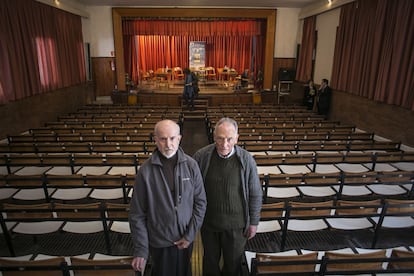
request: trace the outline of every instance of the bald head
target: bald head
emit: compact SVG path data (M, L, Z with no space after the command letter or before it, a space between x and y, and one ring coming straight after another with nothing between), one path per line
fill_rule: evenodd
M154 139L156 143L157 147L161 154L168 158L172 157L177 151L181 140L180 129L179 125L175 122L171 120L163 120L158 122L157 122L154 128Z

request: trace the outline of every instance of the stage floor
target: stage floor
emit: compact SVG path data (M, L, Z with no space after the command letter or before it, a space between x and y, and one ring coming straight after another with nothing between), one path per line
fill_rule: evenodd
M156 82L152 81L142 83L137 87L138 93L146 93L144 92L153 93L183 94L184 82L182 81ZM242 91L246 91L254 88L246 88L239 90L235 90L235 82L225 81L210 80L206 81L199 81L200 95L222 94L226 94L237 93Z

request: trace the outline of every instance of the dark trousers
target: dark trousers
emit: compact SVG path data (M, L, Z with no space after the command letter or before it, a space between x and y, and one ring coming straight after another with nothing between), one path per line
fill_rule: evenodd
M175 246L164 248L150 248L150 252L152 260L152 276L192 276L191 259L193 246L192 242L187 249L179 249Z
M242 262L244 254L244 251L247 240L243 229L234 229L216 232L202 228L201 233L204 251L203 260L203 276L239 276L242 272ZM223 256L223 269L220 268L220 260Z

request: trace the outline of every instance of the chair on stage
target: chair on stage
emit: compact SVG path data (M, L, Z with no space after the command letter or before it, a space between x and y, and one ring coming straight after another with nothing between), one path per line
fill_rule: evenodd
M182 68L180 67L174 67L173 69L174 75L174 79L177 80L183 80L185 79L185 75Z
M205 68L206 74L206 79L209 80L216 80L216 71L214 67L210 66Z

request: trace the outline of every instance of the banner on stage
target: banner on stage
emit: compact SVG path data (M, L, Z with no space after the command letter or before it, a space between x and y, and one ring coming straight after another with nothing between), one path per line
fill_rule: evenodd
M190 68L195 68L196 70L200 68L201 67L205 67L205 42L201 41L191 41L189 45L189 60Z

